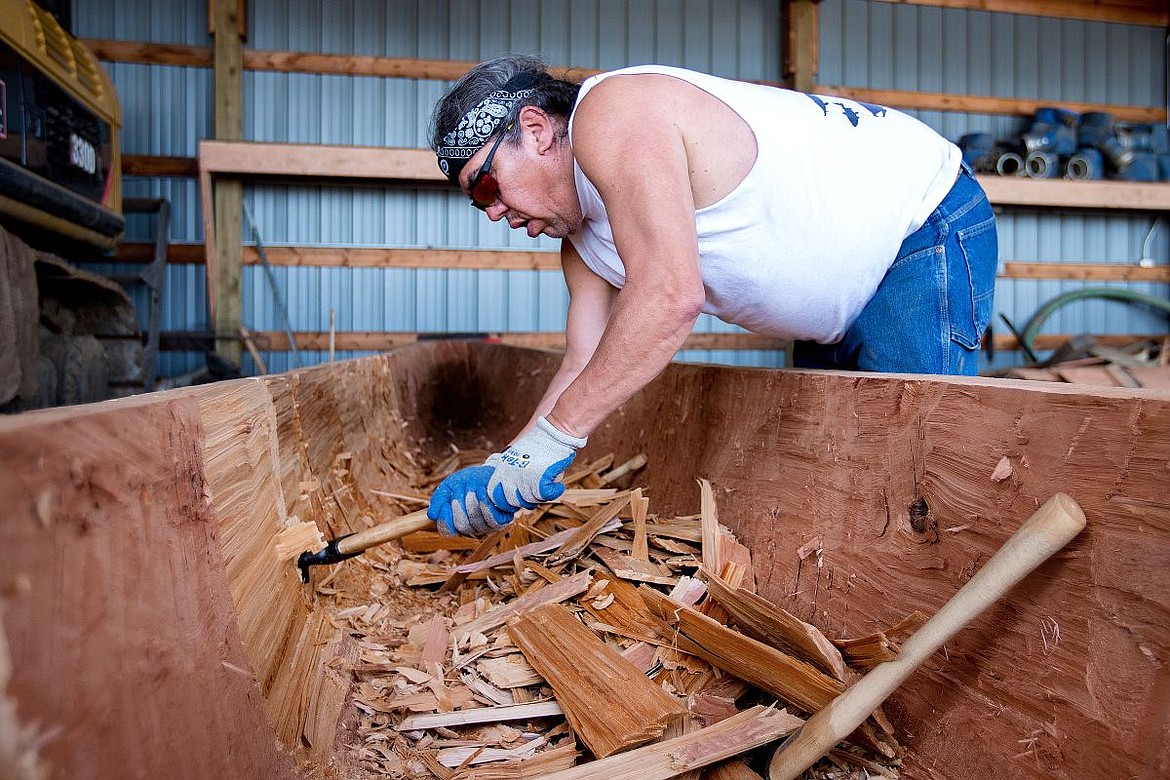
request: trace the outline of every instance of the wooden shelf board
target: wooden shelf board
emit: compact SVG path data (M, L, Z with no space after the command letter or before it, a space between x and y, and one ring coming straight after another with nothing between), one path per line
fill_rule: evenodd
M1060 179L1036 179L982 175L976 177L994 205L1069 208L1170 211L1170 183L1148 183L1117 181L1071 181Z

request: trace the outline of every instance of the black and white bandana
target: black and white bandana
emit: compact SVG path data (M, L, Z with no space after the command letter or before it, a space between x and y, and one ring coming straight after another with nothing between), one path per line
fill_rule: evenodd
M527 72L512 77L498 90L491 93L463 116L455 129L444 136L441 144L436 150L440 169L452 183L458 184L458 177L468 159L476 153L499 128L517 103L531 94L540 75Z

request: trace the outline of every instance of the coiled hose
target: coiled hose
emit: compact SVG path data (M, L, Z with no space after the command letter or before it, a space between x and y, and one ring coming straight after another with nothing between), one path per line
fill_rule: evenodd
M1096 298L1122 301L1127 303L1144 305L1163 312L1170 318L1170 301L1122 288L1083 288L1061 294L1044 303L1029 319L1021 331L1020 340L1022 346L1030 351L1035 338L1043 323L1058 309L1068 303L1080 300Z

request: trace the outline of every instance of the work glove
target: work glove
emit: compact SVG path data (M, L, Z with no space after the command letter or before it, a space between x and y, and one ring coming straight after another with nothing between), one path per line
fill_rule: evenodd
M586 445L587 439L574 437L562 432L541 416L537 420L535 426L500 453L493 454L485 461L485 465L494 467L494 472L488 482L488 494L495 506L515 513L522 508L531 509L540 503L555 500L566 490L560 479L575 458L577 450Z
M560 479L575 457L577 449L584 446L587 440L571 436L558 430L541 416L532 430L523 435L502 452L491 455L483 465L463 469L444 479L432 496L428 514L437 524L441 532L449 534L484 535L511 522L516 512L559 497L565 489Z
M498 508L488 497L488 482L494 472L494 467L487 465L463 468L446 477L434 491L428 509L428 516L435 521L440 532L447 535L461 534L475 536L482 536L512 521L515 510Z

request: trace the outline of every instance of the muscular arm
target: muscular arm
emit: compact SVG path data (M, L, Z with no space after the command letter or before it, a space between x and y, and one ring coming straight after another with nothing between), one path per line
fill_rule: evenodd
M558 429L575 436L588 436L600 422L664 369L686 340L703 305L704 295L700 273L690 172L686 143L678 123L687 119L671 102L669 90L657 89L651 81L611 88L609 80L597 86L578 107L574 128L574 156L584 172L597 186L609 214L617 248L626 270L626 285L615 297L607 321L587 362L560 391L547 417Z
M617 290L588 269L571 243L567 240L562 242L561 255L562 267L570 297L566 328L566 351L559 367L525 430L535 424L536 418L549 413L567 387L578 377L593 355L609 320Z

